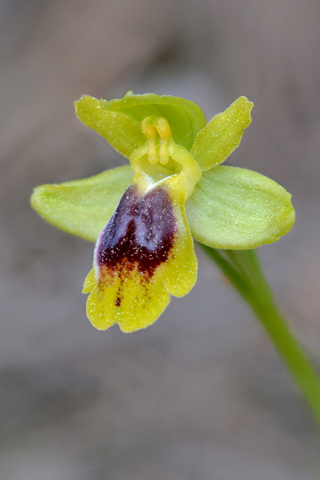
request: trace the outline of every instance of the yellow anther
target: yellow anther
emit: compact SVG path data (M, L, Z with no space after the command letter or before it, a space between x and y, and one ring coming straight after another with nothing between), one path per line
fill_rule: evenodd
M141 129L143 134L149 139L155 139L157 135L157 131L152 121L152 117L149 116L149 117L144 118L142 122L141 123Z
M170 126L168 122L165 118L161 117L152 116L148 116L142 120L141 124L141 128L142 132L148 140L147 145L147 152L148 160L151 165L155 165L158 161L163 165L167 164L169 160L169 141L172 135Z
M165 118L161 117L158 121L156 127L158 133L162 141L168 141L172 135L170 126L168 122Z

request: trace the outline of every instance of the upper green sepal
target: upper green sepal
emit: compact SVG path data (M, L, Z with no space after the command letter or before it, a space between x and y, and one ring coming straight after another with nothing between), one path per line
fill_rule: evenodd
M241 168L225 166L218 166L202 174L201 179L195 187L193 194L186 202L186 212L193 236L198 241L213 248L242 250L255 248L275 241L288 232L294 223L295 213L291 201L291 195L281 186L272 180L258 173Z
M121 99L116 99L108 101L88 96L83 96L75 103L76 113L79 119L86 125L92 128L104 137L115 149L128 158L136 148L141 147L146 140L145 136L142 134L140 125L143 119L149 116L155 116L164 117L170 125L174 141L189 150L192 146L198 133L206 124L205 116L201 108L194 102L177 97L152 94L135 95L129 92Z
M245 129L251 124L251 110L254 104L245 97L241 96L234 102L223 112L213 117L203 129L199 131L195 141L191 149L191 152L202 170L206 170L220 164L225 161L228 156L232 153L234 149L238 147Z
M114 212L118 204L123 193L130 184L133 178L133 172L129 166L125 166L106 171L98 175L86 179L67 182L56 185L43 185L36 188L31 198L32 207L46 220L56 226L70 233L91 241L95 242L100 232Z

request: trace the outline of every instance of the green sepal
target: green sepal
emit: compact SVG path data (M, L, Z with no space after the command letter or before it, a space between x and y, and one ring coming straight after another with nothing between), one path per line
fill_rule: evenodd
M294 222L295 214L291 201L291 195L282 187L271 179L252 171L240 168L224 166L220 166L203 173L201 179L195 187L193 194L186 202L186 212L193 236L198 241L213 248L224 249L250 249L276 241L290 230Z
M89 178L63 183L56 185L43 185L36 188L31 198L32 207L47 221L67 232L81 237L90 241L95 242L100 232L116 209L122 195L133 179L133 173L129 165L109 170L97 175Z
M177 97L152 94L134 95L130 91L121 99L115 99L110 101L100 100L87 96L81 97L75 104L78 117L81 121L105 137L112 146L123 155L129 158L134 149L143 144L147 140L141 132L140 125L142 120L149 116L158 116L166 118L171 128L173 137L176 143L190 149L193 144L197 134L206 124L205 116L201 108L194 102Z
M213 117L204 128L200 130L192 147L191 152L202 170L206 170L222 163L232 153L234 149L238 147L245 129L251 124L251 110L254 104L245 97L243 95L234 102L223 112Z
M106 109L126 115L140 123L146 116L157 116L164 117L168 122L172 131L173 137L176 143L181 145L188 149L190 149L194 142L197 134L206 124L206 119L203 110L196 104L192 101L177 97L166 95L162 96L154 94L147 94L135 95L128 91L122 99L114 99L110 101L101 100L101 103Z

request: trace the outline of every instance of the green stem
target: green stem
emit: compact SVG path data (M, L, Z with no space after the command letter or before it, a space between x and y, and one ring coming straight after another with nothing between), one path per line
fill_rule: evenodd
M275 347L280 354L312 410L318 423L320 424L320 380L310 361L298 342L290 330L285 319L280 312L275 304L271 290L264 276L259 264L255 251L219 251L205 246L201 246L223 272L238 292L246 301L254 312L271 339Z

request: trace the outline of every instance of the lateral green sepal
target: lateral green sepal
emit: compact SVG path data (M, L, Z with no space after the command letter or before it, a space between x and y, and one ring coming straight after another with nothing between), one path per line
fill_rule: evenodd
M31 198L32 207L47 221L67 232L81 237L90 241L95 242L100 232L114 212L119 202L122 195L133 179L133 173L129 165L109 170L97 175L89 178L63 183L56 185L42 185L36 188Z
M195 187L193 194L186 202L186 212L193 236L198 241L213 248L224 249L250 249L276 241L290 230L294 222L295 214L291 201L291 195L282 187L271 179L252 171L240 168L225 166L218 166L202 174L202 178Z

